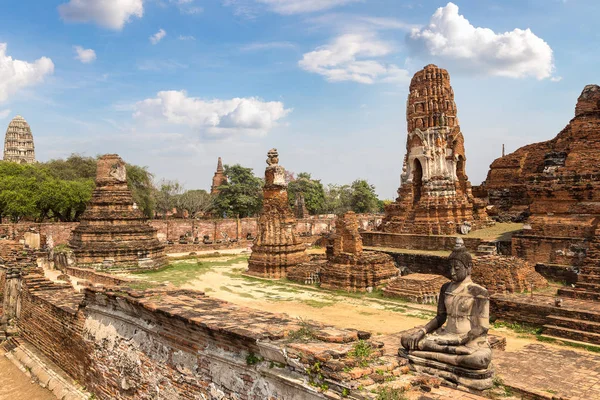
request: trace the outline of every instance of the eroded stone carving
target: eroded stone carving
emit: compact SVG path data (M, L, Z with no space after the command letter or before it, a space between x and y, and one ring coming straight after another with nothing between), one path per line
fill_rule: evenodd
M440 291L437 316L425 325L406 332L401 339L402 347L398 352L410 360L411 367L420 372L434 375L444 379L453 386L462 386L480 391L492 387L493 368L491 366L491 349L487 339L487 334L489 327L489 296L486 289L471 281L472 258L459 237L455 249L449 257L451 282L444 284Z
M33 137L30 126L22 116L18 115L12 119L8 126L5 137L4 148L4 153L3 160L20 163L22 164L35 162L35 153Z

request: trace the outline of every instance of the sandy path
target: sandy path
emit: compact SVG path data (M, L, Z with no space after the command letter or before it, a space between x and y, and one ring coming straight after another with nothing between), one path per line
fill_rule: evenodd
M187 289L204 291L209 296L254 309L276 313L284 313L293 318L309 319L343 328L352 328L384 335L392 334L418 326L424 325L434 314L435 310L434 306L395 302L383 302L368 297L362 298L349 297L323 290L317 290L309 285L305 287L284 282L244 278L240 272L247 270L247 261L227 266L215 266L209 272L201 273L180 287ZM535 337L516 333L506 328L495 329L490 332L507 338L507 351L517 351L528 344L537 342ZM242 254L243 249L234 249L228 254L232 256ZM228 260L232 257L216 257L202 261Z
M34 383L20 370L6 358L4 357L4 353L0 352L0 400L55 400L56 398L51 392L41 387L36 383Z

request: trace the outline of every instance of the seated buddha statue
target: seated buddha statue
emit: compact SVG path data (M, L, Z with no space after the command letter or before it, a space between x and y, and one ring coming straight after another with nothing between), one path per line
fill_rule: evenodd
M442 286L439 297L437 315L424 326L410 330L401 337L401 355L407 356L417 371L435 374L453 383L481 390L491 386L491 379L493 372L490 366L492 352L486 337L489 327L489 296L487 290L471 281L472 257L465 249L462 239L458 238L456 247L449 257L449 273L451 281Z

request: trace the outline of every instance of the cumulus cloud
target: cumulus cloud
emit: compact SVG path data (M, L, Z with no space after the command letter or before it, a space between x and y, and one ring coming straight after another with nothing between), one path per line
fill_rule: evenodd
M51 59L46 57L42 57L32 63L14 59L6 54L7 47L7 43L0 43L0 102L7 100L9 96L13 94L23 87L31 86L36 84L42 82L47 75L51 75L54 71L54 65Z
M291 109L285 109L283 102L266 102L258 98L235 98L228 100L215 99L207 100L188 96L185 91L161 91L154 97L137 102L134 107L134 118L153 124L161 122L165 123L185 126L199 133L209 136L225 136L235 134L246 134L263 136L291 111Z
M376 59L391 54L394 49L392 45L378 39L374 34L368 33L360 34L345 34L338 37L330 44L319 47L314 51L304 54L303 59L299 61L300 67L307 71L325 76L327 80L332 82L345 81L353 81L366 84L371 84L378 81L387 82L404 82L409 80L409 75L407 71L393 64L387 64Z
M428 60L433 59L438 60L442 66L474 73L482 73L487 75L520 78L532 76L538 79L550 78L554 69L553 60L553 51L545 41L532 33L530 29L515 29L509 32L497 33L488 28L474 27L464 16L460 15L458 6L449 2L445 7L438 8L431 18L428 25L419 29L413 29L407 37L408 44L413 53Z
M69 22L93 22L100 26L110 29L119 30L134 17L142 18L143 14L143 0L70 0L68 3L62 4L58 7L59 13L62 19Z
M74 46L75 52L76 50L76 54L75 58L83 63L90 63L96 60L97 57L95 51L92 49L84 49L83 47L79 46Z
M153 45L155 45L163 39L166 35L167 34L165 30L161 29L158 29L160 30L148 38Z
M178 40L185 41L196 40L196 38L194 36L190 35L179 35Z

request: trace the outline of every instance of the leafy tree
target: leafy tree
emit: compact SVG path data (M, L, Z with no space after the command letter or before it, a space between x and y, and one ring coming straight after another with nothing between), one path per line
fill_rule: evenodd
M49 174L58 179L66 180L89 179L95 179L96 173L97 159L92 157L85 157L78 154L71 154L66 160L58 159L53 159L40 165L45 167Z
M351 207L354 212L359 213L364 213L377 212L379 209L379 201L375 191L375 187L367 182L366 180L355 180L351 186L352 195L351 196Z
M188 190L179 196L177 200L178 205L178 209L183 210L187 210L191 217L195 217L199 214L203 214L209 211L213 207L214 201L213 197L205 190Z
M153 218L155 212L156 200L153 195L154 188L153 183L153 176L147 169L147 167L142 167L130 164L126 164L127 179L129 188L132 192L132 196L139 209L140 209L147 218Z
M182 185L176 180L163 180L158 183L157 188L154 189L153 194L156 204L156 211L162 214L166 218L167 213L177 207L178 198L183 189Z
M304 198L306 207L310 214L319 214L323 212L325 208L325 191L320 181L311 179L311 175L308 173L302 172L304 173L299 173L296 179L289 182L288 191L290 206L294 206L298 194L301 193Z
M344 213L352 209L351 203L352 195L352 191L350 185L343 185L329 184L325 192L325 200L324 211L327 213L339 214Z
M214 200L214 208L218 215L226 217L246 217L253 216L259 213L262 207L262 190L263 180L253 175L252 168L246 168L238 164L231 166L225 165L225 174L228 178L228 182L219 187L219 191Z

